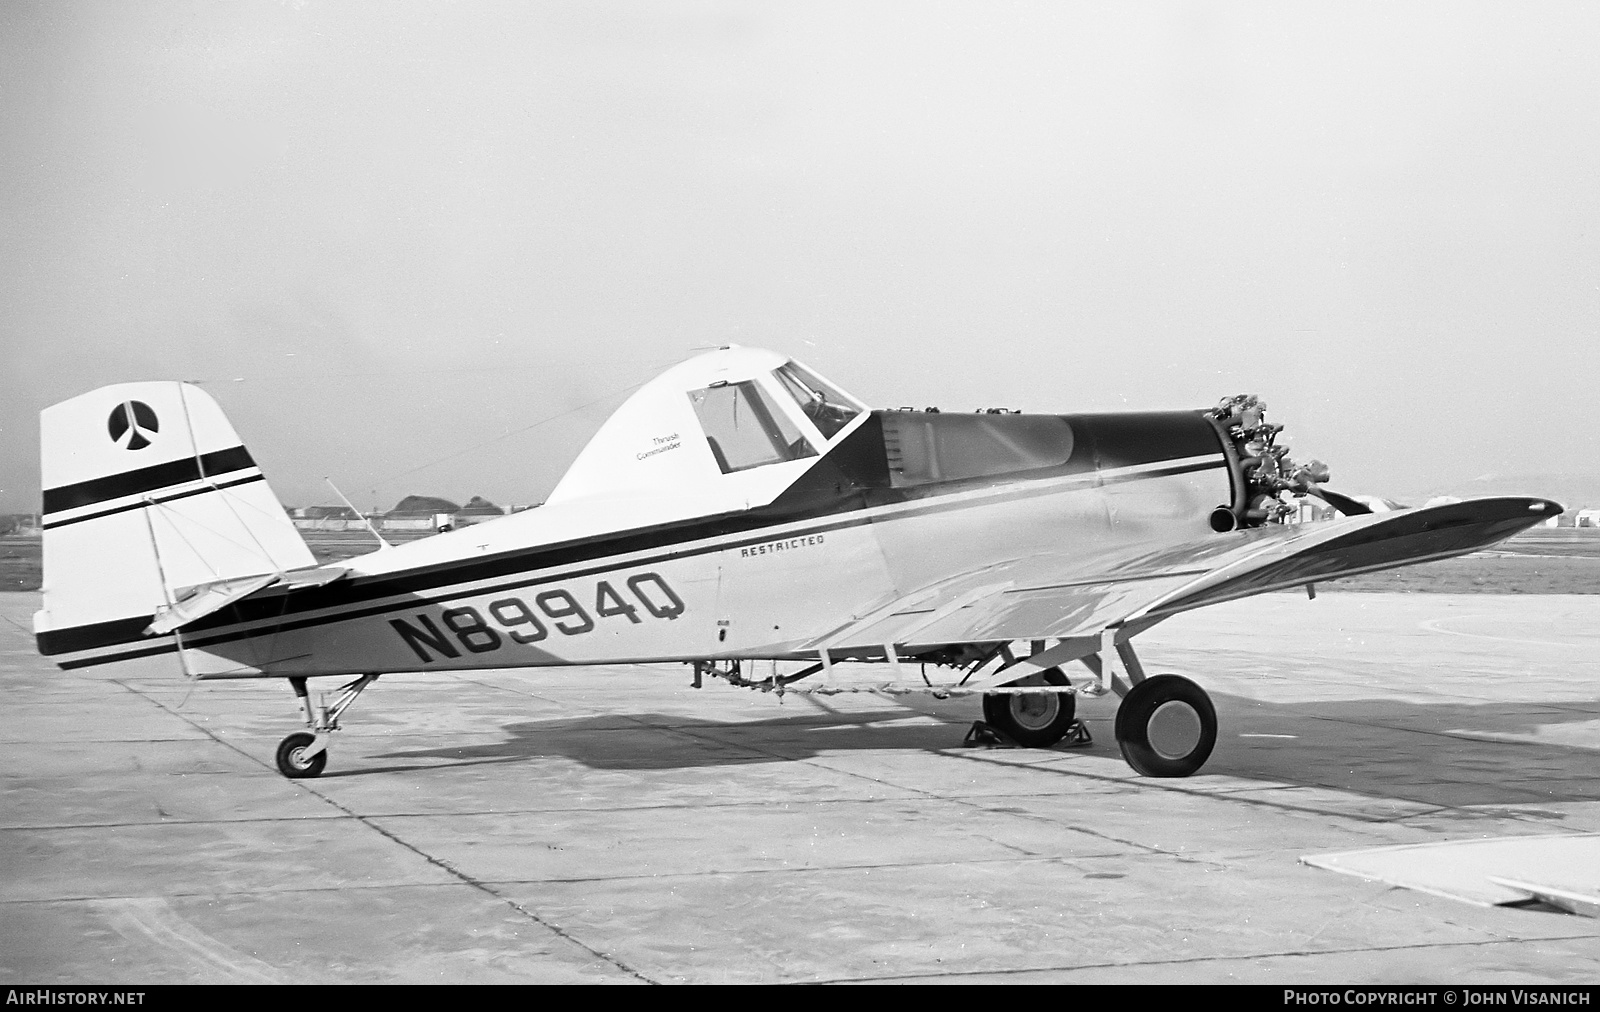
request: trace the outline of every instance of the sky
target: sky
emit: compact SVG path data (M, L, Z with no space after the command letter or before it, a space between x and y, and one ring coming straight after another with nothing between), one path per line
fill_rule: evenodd
M697 351L733 342L787 352L875 406L1007 407L1056 412L1205 407L1232 393L1259 393L1296 457L1326 460L1336 489L1365 494L1450 490L1484 474L1600 474L1600 17L1594 3L587 2L8 2L0 5L0 512L38 509L38 410L107 382L172 378L200 381L219 401L287 506L334 502L325 475L364 509L414 493L536 503L629 390Z

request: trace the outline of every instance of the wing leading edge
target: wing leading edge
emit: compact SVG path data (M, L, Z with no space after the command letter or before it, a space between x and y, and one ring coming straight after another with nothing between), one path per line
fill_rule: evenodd
M819 638L813 646L833 650L891 644L902 649L950 644L1074 638L1098 635L1111 626L1147 626L1179 612L1262 593L1464 554L1488 546L1560 513L1563 506L1549 500L1524 497L1497 497L1307 525L1274 525L1134 554L1105 556L1086 566L1080 557L1042 555L1000 563L904 595L897 601Z

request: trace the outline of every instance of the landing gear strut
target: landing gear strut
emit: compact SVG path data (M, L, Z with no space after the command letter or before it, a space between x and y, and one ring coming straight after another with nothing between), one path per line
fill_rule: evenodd
M378 673L368 673L341 687L338 697L332 706L313 706L309 698L305 677L291 677L289 681L300 701L307 725L312 730L292 733L281 741L276 752L276 765L284 776L292 779L313 778L321 774L326 765L328 741L332 731L339 729L339 718L365 688L377 680Z

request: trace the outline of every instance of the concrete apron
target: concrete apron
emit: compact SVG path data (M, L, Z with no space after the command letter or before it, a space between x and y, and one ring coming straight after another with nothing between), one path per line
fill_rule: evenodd
M36 594L0 594L0 680L7 704L0 743L0 973L13 981L118 983L215 981L678 982L895 981L1591 982L1600 977L1600 921L1540 909L1485 906L1303 865L1301 856L1378 847L1600 832L1600 598L1339 594L1274 595L1180 616L1139 640L1148 670L1186 673L1211 690L1222 724L1217 751L1200 776L1172 782L1137 778L1120 759L1111 731L1113 700L1081 701L1096 742L1078 750L961 749L978 702L855 696L786 700L716 684L695 692L683 667L496 671L457 677L389 674L350 711L321 780L288 782L272 768L274 747L298 722L293 693L272 683L186 685L170 663L101 673L62 673L34 654L28 628Z

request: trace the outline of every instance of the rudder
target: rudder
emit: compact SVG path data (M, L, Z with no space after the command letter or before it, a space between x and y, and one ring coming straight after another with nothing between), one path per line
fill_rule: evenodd
M215 400L195 385L168 381L116 384L50 406L40 414L43 499L43 607L35 616L36 641L43 655L74 654L139 641L158 610L171 604L186 588L219 580L281 572L316 565L313 557Z

